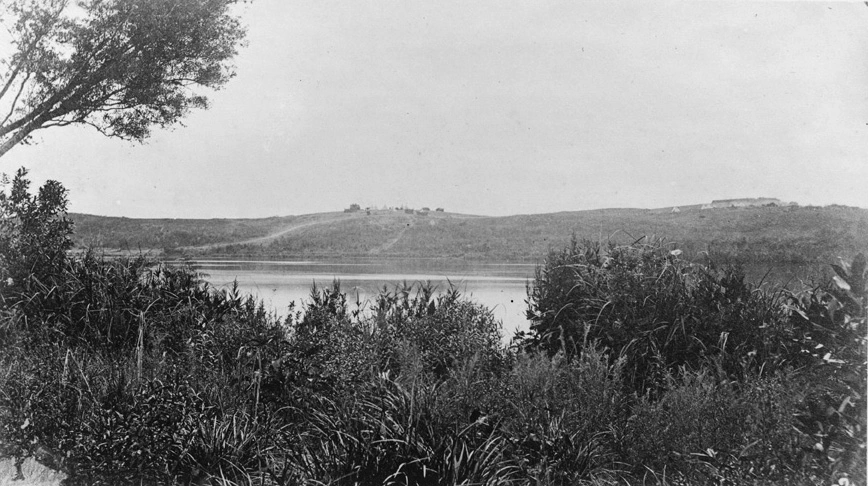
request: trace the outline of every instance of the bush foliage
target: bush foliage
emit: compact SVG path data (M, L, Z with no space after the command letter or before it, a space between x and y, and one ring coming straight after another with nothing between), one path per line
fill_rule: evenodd
M370 303L349 302L339 285L313 289L309 298L283 320L267 313L258 302L233 290L214 290L189 268L164 266L144 258L108 259L94 253L68 254L71 228L65 218L65 191L51 182L33 197L21 172L2 199L0 349L0 454L22 460L30 456L68 473L70 484L541 484L828 484L844 477L858 484L865 476L865 410L866 258L834 266L837 277L827 284L796 290L760 288L746 281L737 267L693 264L682 259L676 249L659 242L604 246L576 241L548 255L528 289L529 332L516 336L507 348L493 313L450 288L440 291L425 283L386 288Z

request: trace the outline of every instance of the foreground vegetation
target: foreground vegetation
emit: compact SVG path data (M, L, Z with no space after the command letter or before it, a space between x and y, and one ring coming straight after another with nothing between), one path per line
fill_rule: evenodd
M30 456L68 473L70 484L540 484L829 484L842 478L865 483L866 265L863 255L835 268L835 281L803 290L761 290L747 282L736 267L688 263L674 247L642 240L626 245L571 242L562 250L550 252L529 287L529 330L504 347L499 325L489 311L448 288L439 293L427 285L384 289L371 303L349 303L339 284L313 289L302 310L280 320L267 314L257 302L232 290L212 290L188 269L168 268L140 258L106 260L91 252L70 255L72 225L64 218L65 192L53 182L31 197L22 172L0 201L3 213L0 235L0 453L22 460Z

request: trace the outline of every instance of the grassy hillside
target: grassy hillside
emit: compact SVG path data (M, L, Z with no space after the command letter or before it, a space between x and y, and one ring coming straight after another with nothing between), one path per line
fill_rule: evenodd
M274 227L294 218L290 217L254 219L137 219L113 217L107 217L73 213L69 216L75 222L76 232L75 238L77 246L91 246L123 250L175 248L181 246L202 245L235 241L267 235L273 231Z
M768 207L701 210L696 207L684 207L677 214L667 210L611 209L502 217L486 217L433 212L427 215L412 214L396 211L380 211L352 213L325 213L290 217L238 220L145 220L73 215L79 245L93 244L108 249L149 249L165 251L168 256L277 258L326 256L441 257L513 261L538 260L551 248L562 248L572 234L584 239L630 242L642 236L664 237L688 252L708 251L733 256L748 262L796 262L829 261L838 256L847 256L868 249L868 210L838 206L823 207Z

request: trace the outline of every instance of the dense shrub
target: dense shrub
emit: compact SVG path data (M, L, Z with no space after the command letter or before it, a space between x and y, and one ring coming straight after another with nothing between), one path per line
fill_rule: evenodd
M293 383L301 381L307 382L307 387L323 392L340 393L351 390L354 386L369 380L376 372L381 360L381 353L374 340L374 336L368 327L358 321L362 311L360 302L353 309L341 289L339 281L335 281L332 286L320 288L313 284L309 300L305 304L303 317L292 327L291 352L281 363L284 375Z
M0 305L7 306L25 296L33 285L51 286L59 269L66 260L66 252L72 248L73 223L66 218L67 192L58 181L48 181L39 190L36 196L29 194L30 181L26 179L27 170L21 168L10 183L4 174L0 187L0 291Z
M638 457L637 464L656 472L666 470L691 477L699 465L715 462L704 456L727 457L742 479L857 476L865 471L866 273L864 256L858 255L851 265L834 266L837 276L833 284L800 291L763 291L746 283L738 267L701 266L680 260L677 252L658 244L602 247L597 244L572 242L563 252L553 252L540 268L529 292L530 334L518 337L520 346L553 354L582 355L591 343L599 342L624 361L624 380L639 400L626 435L634 441L629 456ZM746 446L763 448L743 469L744 458L734 452ZM786 373L788 384L800 393L786 393L771 377ZM750 407L751 403L764 403L764 408ZM754 394L753 402L742 397ZM752 427L764 430L760 435Z
M111 394L83 420L62 446L67 452L67 463L73 475L81 477L85 484L100 481L112 482L167 481L189 471L188 451L194 441L197 424L201 421L208 422L214 414L193 389L182 383L164 384L158 381L145 382L137 393L129 394L121 392Z
M837 275L831 285L790 294L788 302L789 317L787 333L779 342L788 344L802 369L800 386L806 390L804 405L799 412L800 429L815 441L813 449L817 463L825 463L834 474L843 474L853 471L866 471L866 410L868 406L866 399L866 361L868 354L868 272L864 255L858 254L850 264L832 265Z
M83 391L74 384L75 376L70 376L68 363L64 366L63 352L51 346L44 345L26 348L10 345L0 349L0 364L4 372L0 375L0 451L5 456L14 457L20 463L23 459L34 455L41 449L59 451L61 443L70 426L76 422L81 406L88 406L80 401Z
M403 286L390 293L386 288L377 296L373 321L374 328L385 342L388 362L387 369L397 372L417 360L421 370L432 375L437 379L445 378L453 369L474 358L478 366L497 367L502 357L500 323L494 319L491 311L464 298L456 288L452 287L439 295L435 295L436 289L429 284L420 284L418 288Z
M260 402L265 364L287 355L287 334L281 322L267 315L256 301L233 290L215 292L189 269L167 267L142 258L107 259L93 253L68 254L70 225L64 218L65 192L60 184L48 183L36 197L28 195L24 171L17 174L10 192L0 196L0 272L3 276L0 310L0 436L0 451L19 460L32 455L53 467L68 471L71 483L182 482L211 475L246 478L260 452L268 448L268 407Z
M507 379L506 405L502 410L501 431L511 440L523 472L540 484L567 485L590 479L597 473L618 468L615 459L613 431L626 419L626 402L622 392L621 375L622 360L609 365L606 354L590 347L580 358L569 361L560 352L552 360L542 354L534 353L518 356Z
M483 421L469 421L462 424L445 423L438 420L437 399L439 386L425 385L407 388L383 375L359 391L359 395L350 400L339 402L319 398L317 402L307 404L304 411L306 427L287 454L284 470L299 483L318 482L330 484L412 484L416 485L503 484L517 483L517 466L505 455L508 450L506 440Z
M623 458L635 464L634 474L641 475L649 471L687 480L690 484L749 483L756 481L793 482L798 476L798 467L804 454L805 437L793 429L795 408L799 393L788 388L789 383L783 377L752 379L740 385L715 376L706 370L695 373L686 373L679 377L669 377L667 390L659 400L642 399L636 406L623 433Z
M3 342L0 362L6 371L0 378L0 440L7 454L21 458L36 454L51 457L50 465L62 468L83 484L149 481L169 483L198 475L246 476L258 453L269 440L266 427L258 423L269 416L263 377L264 364L284 356L288 347L282 327L264 317L260 307L242 305L212 321L201 321L180 353L175 351L149 331L139 335L138 345L124 353L70 341L67 345L31 338ZM158 312L151 316L144 305L140 316L146 324L166 316ZM197 312L207 313L207 303L197 302Z
M504 358L501 342L500 324L488 309L463 298L455 288L438 295L430 284L397 286L394 291L383 289L368 312L361 303L349 304L337 281L331 287L321 288L314 286L303 317L293 329L293 352L304 359L308 368L314 368L321 378L330 378L333 383L349 384L369 380L380 372L388 371L401 382L420 378L442 381L458 368L472 360L479 366L495 369Z
M550 356L562 351L568 356L581 353L588 343L597 342L617 356L624 357L625 384L638 393L660 391L666 386L664 378L681 367L697 370L715 361L732 377L738 377L763 365L780 365L765 346L784 320L777 296L755 291L737 267L719 268L692 264L679 258L679 252L660 243L604 247L592 242L579 243L574 240L565 250L550 253L544 264L538 268L533 284L529 289L528 318L531 322L529 335L519 337L519 343L526 348L546 350Z
M742 476L767 478L782 482L796 483L795 478L823 477L827 471L813 471L806 467L810 462L809 451L813 450L810 437L798 429L798 415L807 394L796 372L790 371L767 376L754 376L738 387L738 403L736 407L742 411L740 427L742 434L742 448L737 451L737 469ZM833 472L831 478L841 478L840 474Z

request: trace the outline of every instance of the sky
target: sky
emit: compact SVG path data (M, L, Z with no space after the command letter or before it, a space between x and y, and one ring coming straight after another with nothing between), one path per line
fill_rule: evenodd
M353 203L369 206L445 207L447 211L495 216L618 207L657 208L744 197L773 197L802 204L868 206L868 7L861 2L652 1L394 0L255 0L240 11L248 30L247 44L236 57L237 75L223 90L208 93L212 108L191 113L178 128L156 131L144 145L106 138L86 127L51 128L37 133L34 145L16 147L0 160L2 173L26 166L34 183L55 178L70 190L70 211L113 216L165 218L250 218L341 210Z

